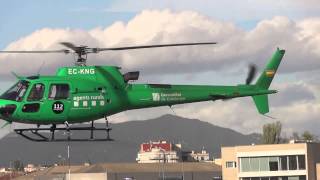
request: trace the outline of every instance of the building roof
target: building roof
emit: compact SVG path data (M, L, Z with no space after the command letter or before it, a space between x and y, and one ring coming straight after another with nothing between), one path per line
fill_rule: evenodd
M305 145L310 143L294 143L292 144L267 144L249 145L245 146L241 145L242 146L223 147L221 148L222 152L224 149L231 149L235 148L239 151L248 150L248 149L258 151L269 151L281 149L285 149L300 148L304 148L307 146Z
M172 144L165 141L158 141L160 142L155 142L145 143L141 144L141 148L140 151L143 152L147 152L151 151L152 148L156 148L163 149L165 151L172 151Z
M71 173L106 173L104 172L113 173L129 173L158 172L159 168L163 168L165 172L182 172L182 168L184 172L221 172L221 166L211 163L164 163L166 164L160 163L107 163L103 164L97 164L89 166L71 166ZM28 176L32 177L37 176L48 175L67 174L69 166L55 166L57 167L52 167L46 170L33 173ZM27 179L25 176L19 178L23 179Z

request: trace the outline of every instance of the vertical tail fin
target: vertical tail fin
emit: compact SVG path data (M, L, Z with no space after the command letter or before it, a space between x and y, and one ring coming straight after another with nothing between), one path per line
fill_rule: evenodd
M260 76L256 83L256 86L263 89L267 89L269 88L272 81L274 77L282 59L285 53L285 50L281 50L278 48L269 61L269 62Z
M285 50L281 50L278 48L269 61L269 62L260 76L255 85L259 88L264 89L269 89L271 83L274 77L282 59L285 53ZM259 111L260 114L265 114L269 112L268 95L266 94L262 95L258 95L252 96L253 99L258 111Z

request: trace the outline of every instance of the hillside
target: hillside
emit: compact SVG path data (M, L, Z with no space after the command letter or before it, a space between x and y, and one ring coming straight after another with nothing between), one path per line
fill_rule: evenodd
M110 135L116 140L112 142L71 142L71 163L80 163L88 161L93 162L134 162L141 143L150 141L162 139L177 143L181 143L184 150L195 150L200 151L203 146L213 157L220 157L220 146L228 146L249 144L259 142L259 137L257 134L249 135L244 135L233 130L216 126L209 123L194 119L188 119L171 115L165 115L158 118L142 121L133 121L115 124L112 125L113 130ZM31 142L13 133L11 133L0 140L0 166L7 166L12 160L20 160L26 163L33 163L50 164L61 161L61 159L66 158L66 142ZM104 124L97 124L97 126L104 126ZM96 136L102 136L105 135L101 133ZM62 132L56 134L62 134Z

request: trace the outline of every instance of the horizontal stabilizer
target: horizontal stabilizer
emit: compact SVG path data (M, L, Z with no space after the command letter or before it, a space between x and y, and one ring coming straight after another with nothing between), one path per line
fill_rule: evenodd
M268 96L269 95L264 94L266 95L260 95L252 96L253 99L258 111L259 111L260 114L265 114L269 112Z

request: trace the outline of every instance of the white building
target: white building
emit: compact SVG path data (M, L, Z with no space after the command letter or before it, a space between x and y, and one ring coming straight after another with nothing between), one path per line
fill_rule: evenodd
M162 162L169 163L174 163L178 162L179 158L176 151L166 151L162 149L158 148L152 148L151 151L147 152L138 153L138 156L136 160L139 163L164 163Z
M29 173L37 171L37 167L36 169L35 165L31 164L28 164L25 168L24 166L24 172Z
M141 144L140 150L137 156L136 161L139 163L157 163L161 162L170 163L175 163L179 161L180 159L181 144L175 144L169 143L166 141L156 141L158 142L153 142L145 143Z
M193 151L188 155L192 158L191 161L202 162L206 162L210 161L209 153L207 152L205 151L207 150L202 149L202 151L198 153L198 152Z
M11 173L11 169L9 168L0 168L0 173L7 174L7 173Z

